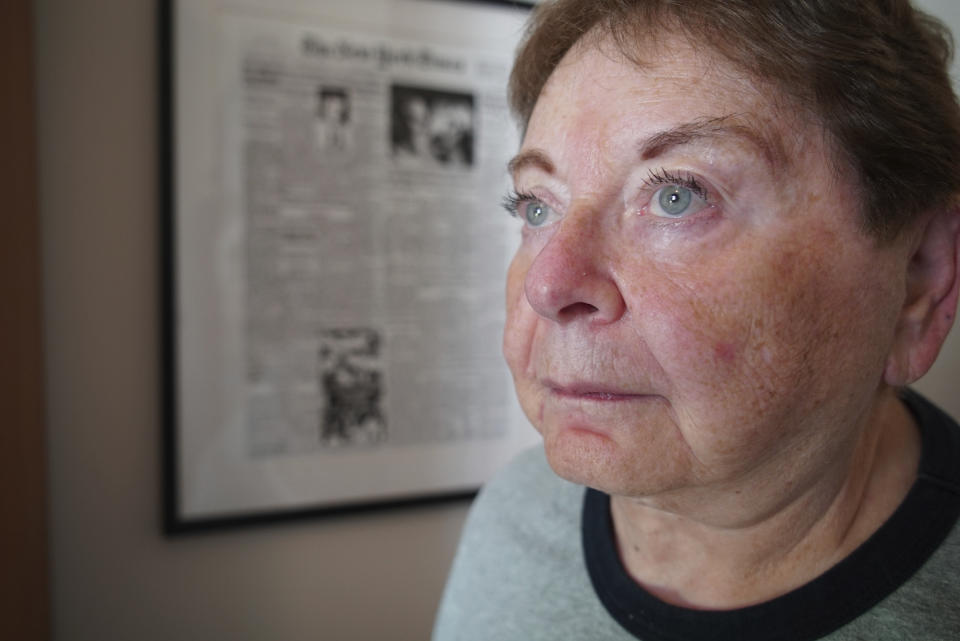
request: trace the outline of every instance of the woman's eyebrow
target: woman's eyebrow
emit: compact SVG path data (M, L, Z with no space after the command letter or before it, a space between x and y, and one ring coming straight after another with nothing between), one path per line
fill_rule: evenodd
M703 140L736 138L747 142L757 150L775 171L785 166L787 157L779 140L763 134L760 129L751 125L743 116L732 114L720 117L700 119L679 125L652 135L639 144L640 156L644 161L654 158L676 147L692 144Z
M760 129L749 124L746 118L740 115L733 115L700 119L678 125L651 135L639 144L639 154L641 159L646 160L656 157L674 148L692 144L704 140L740 139L752 145L775 171L785 166L787 157L779 140L761 133ZM554 165L545 152L539 149L531 149L520 152L507 163L507 171L512 175L521 169L529 167L536 167L549 174L555 173Z
M512 175L522 168L533 166L539 168L549 174L552 174L555 170L554 166L546 154L546 153L538 149L530 149L519 153L510 160L507 165L508 172Z

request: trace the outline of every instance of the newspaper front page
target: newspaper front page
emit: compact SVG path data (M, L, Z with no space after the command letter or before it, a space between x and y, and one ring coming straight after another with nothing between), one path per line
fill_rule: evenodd
M444 38L399 36L380 25L337 25L248 10L218 15L220 119L222 210L213 267L221 283L214 315L227 329L217 329L211 322L196 331L224 353L220 372L187 347L183 358L226 380L218 416L223 429L199 428L200 436L187 435L185 494L199 512L338 500L475 485L530 436L516 437L519 413L500 351L505 270L517 242L517 231L497 204L507 184L505 164L519 144L504 98L512 48L498 47L458 46ZM433 468L468 470L463 477L444 480L421 469L424 457L447 456ZM268 480L264 489L249 481L251 468ZM488 465L463 462L486 455ZM230 469L244 477L232 485Z
M299 54L289 58L251 46L244 57L244 172L246 187L246 297L248 426L251 452L263 457L303 451L479 439L501 435L507 427L508 388L485 384L502 376L498 344L502 325L503 269L512 250L494 196L514 140L507 135L502 63L485 60L481 54L382 38L313 30L290 33Z

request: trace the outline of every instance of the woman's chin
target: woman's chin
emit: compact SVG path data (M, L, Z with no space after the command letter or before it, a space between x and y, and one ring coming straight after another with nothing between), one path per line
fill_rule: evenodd
M624 454L610 436L594 429L583 427L570 427L544 438L544 445L547 459L551 467L558 476L572 482L607 491L619 485L615 480L623 476L625 464Z
M662 459L658 461L649 460L650 451L638 452L625 450L608 434L595 428L579 426L573 426L544 435L544 445L547 461L555 473L563 479L611 494L637 497L653 495L684 484L682 470Z

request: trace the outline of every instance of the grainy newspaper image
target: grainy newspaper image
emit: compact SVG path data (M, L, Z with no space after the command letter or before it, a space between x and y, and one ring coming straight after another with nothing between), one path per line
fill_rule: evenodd
M246 429L249 455L260 457L485 439L501 436L508 427L511 391L505 380L500 350L504 274L516 232L496 205L505 186L505 162L517 147L504 98L507 57L369 34L247 22L243 42L240 103L229 105L239 117L243 234Z

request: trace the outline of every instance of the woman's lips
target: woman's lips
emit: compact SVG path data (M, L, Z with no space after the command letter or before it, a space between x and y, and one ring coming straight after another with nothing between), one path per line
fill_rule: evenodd
M626 391L609 385L594 383L583 383L561 384L551 381L544 381L544 384L554 396L565 399L604 402L621 402L649 398L653 395Z

